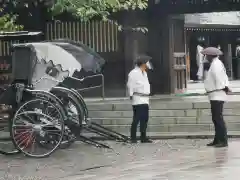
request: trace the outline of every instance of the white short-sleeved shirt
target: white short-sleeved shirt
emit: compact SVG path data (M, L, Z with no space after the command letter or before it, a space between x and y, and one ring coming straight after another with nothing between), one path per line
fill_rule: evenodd
M219 90L224 89L227 85L227 87L229 86L229 82L228 77L226 73L226 70L222 61L218 59L220 58L215 58L212 62L210 67L205 81L204 80L204 85L207 92L210 92L209 95L208 93L209 99L209 100L226 101L227 99L227 94L224 92L226 91L219 91L211 92L209 91Z
M142 96L133 94L136 93L141 93L147 95L151 94L150 93L150 86L148 78L147 73L142 71L139 67L136 67L129 73L128 78L127 86L129 91L129 95L133 97L132 104L134 105L145 104L149 104L149 97L147 96Z

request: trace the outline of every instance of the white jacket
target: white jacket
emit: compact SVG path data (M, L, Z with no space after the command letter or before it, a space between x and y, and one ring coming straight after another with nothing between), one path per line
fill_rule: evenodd
M205 59L203 54L201 52L204 48L202 46L198 45L197 48L197 54L196 58L198 69L197 75L199 79L202 79L203 78L204 66L204 59Z
M204 55L201 53L204 48L202 46L198 45L197 47L196 54L196 60L197 66L201 66L199 65L202 64L204 59Z
M208 94L209 98L209 100L226 101L227 99L227 94L223 91L215 91L213 90L219 90L223 89L227 86L228 88L229 84L228 77L226 73L226 70L222 61L218 59L220 58L215 58L212 62L209 69L206 79L204 82L205 88L206 91L211 93ZM215 92L209 92L212 91L213 91Z
M142 96L133 94L135 93L139 93L147 95L151 94L150 93L150 86L148 78L147 73L142 71L139 67L135 67L129 74L128 76L128 80L127 85L129 92L129 96L131 96L133 97L132 104L134 105L145 104L149 104L149 97L147 96Z

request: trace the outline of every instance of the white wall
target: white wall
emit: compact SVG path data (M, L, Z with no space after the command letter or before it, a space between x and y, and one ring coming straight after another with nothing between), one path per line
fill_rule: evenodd
M233 25L240 25L240 12L220 12L216 13L216 12L214 13L205 13L187 14L185 16L185 24L216 24Z

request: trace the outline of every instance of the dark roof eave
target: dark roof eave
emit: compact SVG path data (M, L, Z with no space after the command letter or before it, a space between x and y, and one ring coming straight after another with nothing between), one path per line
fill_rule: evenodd
M240 25L233 25L217 24L189 24L185 23L184 27L187 28L194 28L192 29L196 28L195 29L199 28L206 29L240 29Z
M9 32L1 32L0 30L0 40L4 40L20 37L27 37L25 36L29 37L41 35L44 33L40 32L31 32L25 31Z

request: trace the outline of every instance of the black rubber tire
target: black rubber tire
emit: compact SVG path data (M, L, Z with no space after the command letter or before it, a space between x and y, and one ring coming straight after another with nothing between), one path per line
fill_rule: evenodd
M82 122L84 118L84 114L81 106L79 106L79 103L76 97L75 98L72 94L68 94L64 92L60 92L56 90L52 91L52 93L58 97L58 98L62 100L63 104L65 103L63 102L68 102L68 103L70 102L75 108L77 112L77 116L80 130L79 133L81 132L82 126ZM59 148L64 149L65 149L71 146L71 145L76 141L71 139L67 143L63 141L63 144L60 145ZM67 107L65 107L65 108L67 112ZM66 136L68 135L65 135L66 139L67 138Z
M76 97L75 97L71 94L63 93L65 92L60 92L52 91L52 93L60 99L64 101L67 100L65 101L70 101L72 105L76 108L78 115L78 122L80 126L81 128L82 126L82 122L84 118L84 115L83 108L79 102ZM65 108L67 111L66 107ZM63 103L64 105L64 102Z

